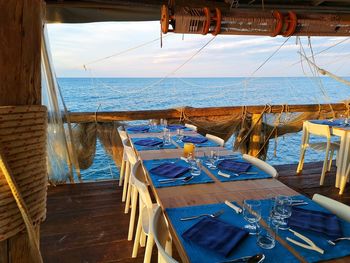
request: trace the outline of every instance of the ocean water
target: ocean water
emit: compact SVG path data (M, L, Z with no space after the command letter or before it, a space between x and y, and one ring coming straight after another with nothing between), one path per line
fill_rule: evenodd
M59 78L58 81L61 87L64 99L69 110L73 112L86 111L124 111L154 109L176 108L185 106L198 107L233 106L276 104L301 104L338 102L350 98L350 87L329 78L288 77L280 78L269 78L169 78L165 79L149 78ZM277 140L277 155L273 156L275 141L271 139L267 161L273 165L277 164L298 163L301 133L284 135ZM113 162L105 153L98 141L94 163L89 169L82 171L83 180L101 180L119 177L119 171ZM305 162L323 160L324 156L320 153L309 151L306 155ZM226 144L226 148L232 148L233 137Z

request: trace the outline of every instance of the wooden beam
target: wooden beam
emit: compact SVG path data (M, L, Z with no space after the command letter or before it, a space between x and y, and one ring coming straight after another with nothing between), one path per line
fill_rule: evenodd
M252 131L250 135L249 151L248 154L253 156L256 157L257 157L258 154L260 149L260 144L262 125L262 115L260 114L254 114L253 113L251 127L252 125Z
M0 83L0 106L15 105L37 105L41 104L41 67L40 63L41 49L42 15L43 2L40 0L13 0L9 1L0 1L0 8L1 12L0 19ZM27 233L22 231L16 235L6 240L0 242L0 263L15 262L34 262L31 258ZM36 231L39 231L39 227L35 227Z
M318 6L327 0L315 0L313 1L312 2L313 7L314 6Z
M170 119L175 119L180 117L182 113L182 109L166 109L162 110L151 110L129 111L99 112L70 112L69 115L70 121L73 123L93 122L128 121L136 120L157 119L163 118ZM270 113L280 113L283 109L288 108L288 112L316 112L320 110L323 111L342 111L347 110L346 103L336 103L334 104L311 104L289 105L287 107L284 105L271 105L268 110ZM197 117L220 116L226 116L242 112L242 106L234 106L232 107L218 107L196 108L187 107L183 109L187 117ZM249 113L256 114L262 113L266 109L266 105L250 105L245 107Z

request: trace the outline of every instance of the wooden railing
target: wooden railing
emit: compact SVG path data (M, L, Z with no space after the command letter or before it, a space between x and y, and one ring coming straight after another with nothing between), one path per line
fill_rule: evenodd
M243 106L221 107L194 108L188 107L173 109L151 110L127 111L94 112L69 112L69 121L73 123L92 122L96 121L99 122L125 121L166 118L167 119L173 119L180 118L184 111L187 117L199 117L222 116L227 116L239 113L245 110L249 113L256 114L260 114L265 110L270 113L293 112L307 112L330 111L339 112L348 110L350 104L342 103L334 103L330 104L307 104L285 105L255 105ZM67 120L67 116L65 116L65 120Z

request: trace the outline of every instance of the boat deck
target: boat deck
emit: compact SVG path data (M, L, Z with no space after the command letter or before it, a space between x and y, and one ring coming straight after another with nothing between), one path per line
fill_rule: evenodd
M41 245L44 262L54 263L75 262L142 262L144 250L140 249L138 259L132 259L131 255L133 242L127 241L127 232L129 220L129 215L124 215L124 206L121 202L121 188L117 186L118 181L104 181L88 183L60 185L56 187L50 187L48 191L47 218L41 228ZM350 205L350 191L349 186L342 197L337 194L339 190L334 187L335 175L335 168L333 168L326 178L324 186L320 187L319 182L322 163L310 163L304 165L304 170L301 176L295 176L296 165L282 165L276 167L280 174L280 180L295 190L310 197L315 193L320 193ZM157 262L156 250L154 250L153 262Z

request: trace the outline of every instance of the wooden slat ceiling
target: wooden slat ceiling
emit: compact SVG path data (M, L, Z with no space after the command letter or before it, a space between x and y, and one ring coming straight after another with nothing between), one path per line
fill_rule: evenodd
M161 4L168 3L168 1L156 0L67 0L46 0L47 6L47 12L46 14L47 22L52 23L58 22L65 23L78 23L108 21L155 21L160 19L160 8ZM229 8L232 1L238 2L238 9L260 10L263 8L266 10L278 9L279 10L292 10L300 12L314 13L343 14L350 14L350 0L225 0L207 1L189 0L185 1L175 0L176 3L185 3L190 5L211 6L216 6L222 8Z

